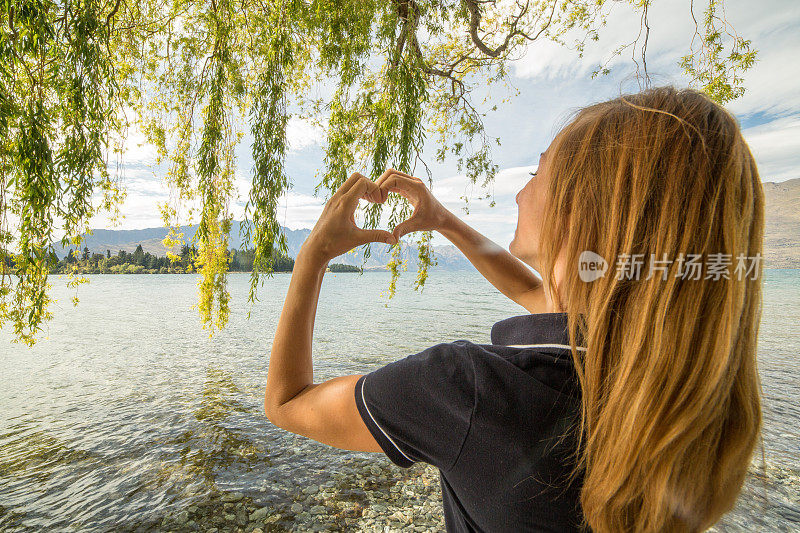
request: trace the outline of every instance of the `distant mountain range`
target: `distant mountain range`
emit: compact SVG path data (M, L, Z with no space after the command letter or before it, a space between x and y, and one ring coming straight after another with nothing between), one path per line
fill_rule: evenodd
M764 251L764 265L768 268L800 268L800 178L780 182L765 182L763 186L765 194L766 212ZM81 247L87 246L91 252L104 253L108 250L113 254L120 250L133 252L140 243L145 252L161 256L166 255L166 248L160 243L169 230L162 227L134 230L94 230L92 235L88 235ZM360 266L364 263L365 269L381 269L391 260L387 245L373 243L369 259L364 262L362 249L336 258L331 262ZM469 270L474 268L455 246L435 246L434 253L438 264L435 268L447 270ZM289 256L295 257L301 246L310 233L310 229L293 230L282 228L287 240ZM416 270L416 245L404 242L401 256L408 261L409 270ZM233 220L229 241L229 248L241 248L240 223ZM198 229L197 225L180 227L186 241L190 240ZM61 259L66 255L67 250L57 245L56 251Z
M159 256L166 256L167 249L161 242L168 232L168 228L162 227L134 230L111 230L97 229L90 235L86 235L80 249L88 247L91 253L104 253L108 250L114 255L121 249L132 253L140 243L144 251ZM372 243L369 256L364 262L364 250L360 248L336 258L330 262L359 266L363 265L366 270L383 269L391 258L388 245L380 243ZM434 254L437 265L433 267L445 270L469 270L474 268L458 249L451 245L435 246ZM310 233L310 229L293 230L280 227L286 238L289 257L296 257L301 246ZM401 255L407 263L408 270L416 270L417 246L404 240ZM240 222L234 220L231 226L228 248L241 248ZM180 231L184 233L183 240L188 244L197 231L199 225L181 226ZM55 249L59 258L63 258L69 249L57 245Z
M765 220L764 263L765 267L782 268L800 268L800 177L778 183L768 182L763 184L766 205Z

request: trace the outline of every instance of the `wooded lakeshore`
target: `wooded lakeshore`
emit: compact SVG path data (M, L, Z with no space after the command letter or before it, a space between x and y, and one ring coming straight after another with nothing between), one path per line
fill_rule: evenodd
M184 244L180 254L173 257L155 255L144 251L140 244L133 253L120 250L114 255L109 248L105 254L91 252L86 246L82 252L70 250L65 257L50 267L50 274L184 274L197 272L192 258L197 254L196 248ZM254 250L240 250L232 248L228 252L228 272L252 272ZM273 255L272 272L292 272L294 264L294 259L286 255ZM328 267L331 272L362 272L361 268L352 265L333 263Z

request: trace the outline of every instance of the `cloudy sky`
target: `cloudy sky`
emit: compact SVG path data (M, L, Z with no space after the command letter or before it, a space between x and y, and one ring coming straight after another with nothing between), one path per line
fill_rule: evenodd
M609 2L607 25L599 30L600 40L588 42L583 58L577 58L577 52L546 41L533 42L522 57L511 65L511 82L519 94L495 84L487 101L482 103L484 93L476 89L473 100L479 110L488 111L495 103L499 108L484 119L489 138L500 137L502 144L494 149L493 156L500 169L494 185L494 208L478 198L480 190L471 191L464 175L458 173L454 161L435 164L433 138L425 150L425 159L433 172L433 192L447 206L474 227L505 247L513 236L517 215L514 197L536 167L540 153L547 148L565 117L576 108L638 90L631 46L610 62L611 74L591 79L591 72L610 57L611 51L638 38L641 17L626 3ZM756 64L744 74L746 95L725 105L739 121L764 181L781 181L797 177L800 164L800 63L795 56L800 52L800 4L794 0L726 0L726 18L742 38L751 40L758 53ZM291 120L289 131L291 151L287 158L287 170L294 187L282 200L278 220L291 229L312 227L322 209L322 199L313 196L318 172L323 168L324 133L299 120ZM650 35L647 46L647 66L653 85L673 84L686 87L690 82L677 65L678 59L689 51L695 29L687 0L656 0L649 12ZM120 225L114 226L101 214L94 220L94 228L131 229L162 226L157 205L169 197L160 177L164 169L152 166L154 151L133 133L129 139L124 166L128 195L122 210L125 216ZM237 186L241 196L233 206L234 216L240 218L248 193L252 159L249 155L249 141L246 136L237 152L238 163ZM462 211L464 194L472 196L469 216ZM706 1L695 2L695 15L700 21ZM638 58L643 34L635 48ZM419 165L416 173L424 178L424 170ZM436 243L446 242L438 235Z

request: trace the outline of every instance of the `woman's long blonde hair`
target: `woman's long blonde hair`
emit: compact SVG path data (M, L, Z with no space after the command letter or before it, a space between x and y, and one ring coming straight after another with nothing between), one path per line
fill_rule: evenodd
M540 264L546 285L554 287L553 268L560 253L569 273L559 282L557 306L568 314L573 358L583 393L575 471L583 475L581 500L584 522L595 532L704 531L732 508L742 487L761 429L761 387L755 358L761 310L762 243L764 223L763 191L756 164L733 115L699 91L666 86L584 107L556 136L548 152L549 191L541 237ZM605 275L589 283L577 276L583 251L596 252L608 262ZM690 254L699 254L700 276L690 268ZM584 338L585 354L573 348L578 338ZM642 259L638 280L633 266Z

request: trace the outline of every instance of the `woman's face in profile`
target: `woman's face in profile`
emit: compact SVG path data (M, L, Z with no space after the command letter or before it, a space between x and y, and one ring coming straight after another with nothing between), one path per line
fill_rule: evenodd
M538 252L539 248L538 237L541 225L545 196L549 182L547 168L547 151L541 154L536 173L520 191L516 196L516 202L518 206L518 218L516 230L512 241L509 246L509 251L515 256L535 269L538 269Z

